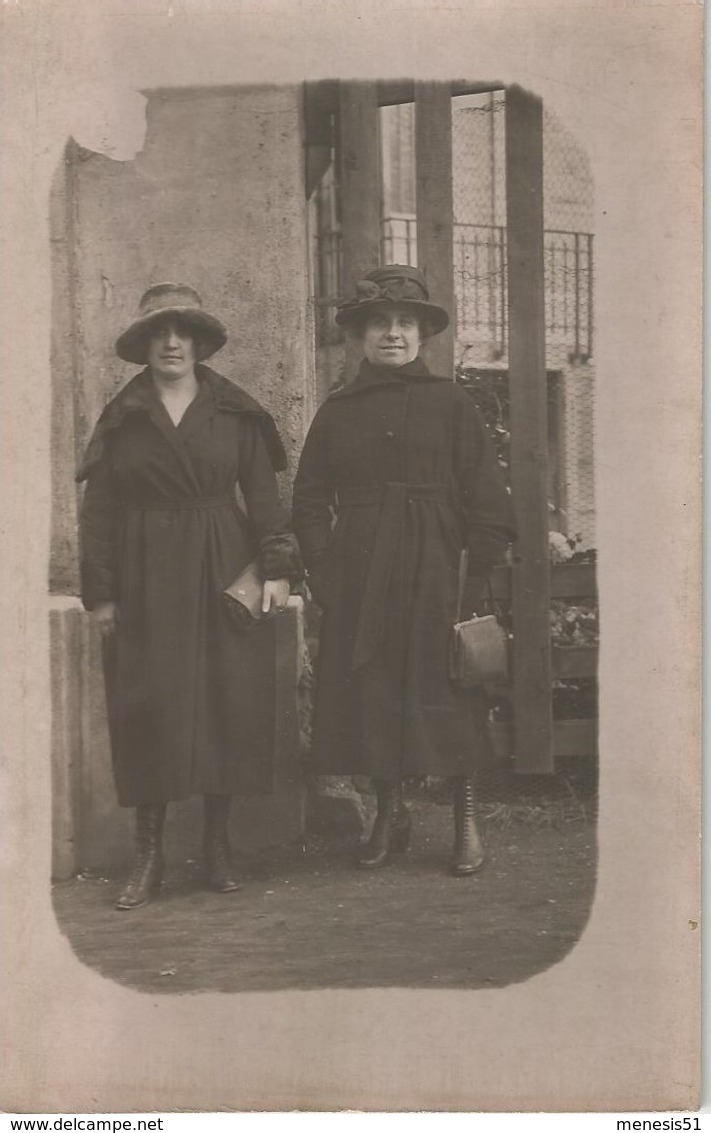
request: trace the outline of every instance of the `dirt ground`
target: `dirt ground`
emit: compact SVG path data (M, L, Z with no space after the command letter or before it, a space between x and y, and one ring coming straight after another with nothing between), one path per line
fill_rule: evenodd
M410 850L379 871L363 872L352 866L357 840L311 835L304 846L281 847L242 859L245 884L240 892L219 896L202 889L194 862L169 876L160 895L148 906L132 912L115 912L116 879L80 878L54 885L53 896L58 923L84 964L120 983L151 994L329 988L400 987L474 988L502 986L527 979L563 958L582 935L594 896L596 858L594 818L584 805L567 814L564 808L488 804L480 818L489 860L480 874L467 878L448 877L446 867L452 836L451 807L431 799L413 799L413 836Z

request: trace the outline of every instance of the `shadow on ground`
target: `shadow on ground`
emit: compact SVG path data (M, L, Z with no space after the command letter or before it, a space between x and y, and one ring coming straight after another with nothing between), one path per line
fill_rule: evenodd
M588 918L594 894L596 854L594 821L585 814L557 826L512 820L502 824L495 809L482 819L489 861L480 875L454 879L445 872L451 837L451 809L439 802L414 800L412 849L380 871L366 873L353 868L354 842L312 837L306 845L265 851L244 860L245 887L238 893L217 896L202 889L191 864L168 878L160 897L142 909L122 914L112 908L118 886L114 879L81 877L53 887L55 914L79 959L109 979L147 993L233 992L294 989L387 987L492 988L523 981L562 959L580 938Z

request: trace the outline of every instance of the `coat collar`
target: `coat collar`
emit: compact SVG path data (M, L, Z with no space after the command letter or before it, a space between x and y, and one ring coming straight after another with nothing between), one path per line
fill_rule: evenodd
M335 391L329 395L329 399L353 396L374 388L389 384L404 385L410 382L438 382L451 380L431 373L423 359L419 356L410 363L398 368L377 366L365 359L361 361L358 373L354 379L347 385Z
M216 411L234 412L254 415L261 428L274 471L283 471L287 466L287 458L275 422L263 407L243 389L205 365L198 364L195 369L200 386L198 394L188 411L191 416L185 418L186 429L190 432ZM78 483L86 479L92 467L100 461L104 453L106 437L109 432L122 426L125 420L138 411L147 413L158 426L165 425L165 413L159 401L149 370L146 368L134 377L107 405L100 416L76 476Z

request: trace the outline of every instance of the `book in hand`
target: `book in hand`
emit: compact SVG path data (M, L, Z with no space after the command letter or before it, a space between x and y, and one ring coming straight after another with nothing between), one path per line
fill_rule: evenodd
M262 611L263 591L264 584L257 567L256 561L251 561L231 585L223 591L223 598L230 614L238 624L246 628L253 625L266 616Z

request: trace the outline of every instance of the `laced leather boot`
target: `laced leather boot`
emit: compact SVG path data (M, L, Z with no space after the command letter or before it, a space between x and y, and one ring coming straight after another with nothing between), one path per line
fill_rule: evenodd
M405 851L409 842L411 827L410 814L403 802L401 784L376 779L377 812L370 838L359 858L357 864L361 869L374 869L384 865L392 854Z
M155 891L160 888L163 878L164 866L161 847L164 821L166 809L165 805L141 805L136 810L136 853L133 868L114 907L120 910L131 910L146 905Z
M454 804L455 840L450 869L454 876L465 876L475 873L484 865L485 855L476 826L475 820L473 783L471 779L462 777L455 780L454 787Z
M212 890L221 893L233 892L241 888L241 883L235 876L232 864L228 833L228 823L231 804L231 797L227 795L204 795L204 806L205 829L204 834L204 856L207 886Z

